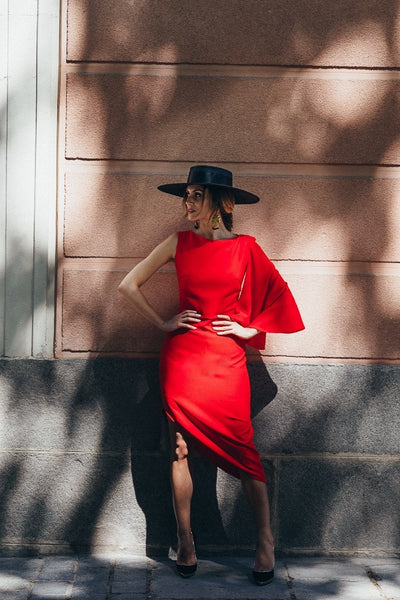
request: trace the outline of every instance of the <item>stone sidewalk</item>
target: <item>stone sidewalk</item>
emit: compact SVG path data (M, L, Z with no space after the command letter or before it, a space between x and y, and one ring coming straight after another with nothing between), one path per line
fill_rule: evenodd
M66 557L50 556L41 558L0 558L0 600L210 600L331 600L335 598L342 600L400 600L400 558L296 558L278 559L276 566L276 577L273 583L265 587L258 587L251 581L251 558L241 558L215 557L199 560L199 567L195 577L186 580L179 577L175 572L175 564L167 559L148 559L144 557L105 558L87 557Z

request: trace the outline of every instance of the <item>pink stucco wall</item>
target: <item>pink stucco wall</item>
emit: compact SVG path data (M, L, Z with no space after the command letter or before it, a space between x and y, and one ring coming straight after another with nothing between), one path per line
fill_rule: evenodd
M290 336L270 336L265 354L269 359L301 362L356 361L396 362L400 359L397 323L400 294L400 174L399 67L400 51L396 33L400 25L395 2L274 2L258 0L195 1L155 0L108 2L104 0L64 0L63 11L60 113L57 356L111 355L156 356L163 335L144 321L117 295L116 288L124 273L174 229L185 227L179 200L156 191L159 183L184 179L190 165L202 162L226 165L234 171L236 183L260 195L262 201L254 207L236 207L235 231L254 235L289 282L305 319L306 331ZM150 299L165 315L176 306L176 283L172 265L168 265L146 286Z

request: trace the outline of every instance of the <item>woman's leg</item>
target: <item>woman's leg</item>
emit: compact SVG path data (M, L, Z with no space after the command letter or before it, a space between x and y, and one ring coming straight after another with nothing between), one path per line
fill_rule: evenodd
M247 474L242 471L241 478L242 486L248 501L253 512L258 533L257 546L254 568L255 571L271 571L274 567L274 542L270 522L270 513L269 502L266 484L260 481L254 480Z
M184 565L192 565L196 563L196 559L192 533L191 528L191 502L193 490L193 484L188 462L189 450L188 444L180 431L177 425L171 422L169 425L171 442L171 480L173 503L177 526L178 547L177 548L177 564Z

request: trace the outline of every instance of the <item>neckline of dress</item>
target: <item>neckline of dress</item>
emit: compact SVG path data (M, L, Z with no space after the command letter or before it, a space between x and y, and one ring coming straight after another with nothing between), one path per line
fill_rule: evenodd
M205 241L212 242L212 243L217 242L222 242L234 240L239 238L240 236L241 238L241 234L237 234L234 236L230 238L214 239L207 238L198 234L196 234L193 230L189 230L195 237Z

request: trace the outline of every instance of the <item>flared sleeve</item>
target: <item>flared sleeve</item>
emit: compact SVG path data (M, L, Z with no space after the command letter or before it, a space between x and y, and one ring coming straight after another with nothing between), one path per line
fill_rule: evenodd
M265 254L254 238L250 238L248 249L248 261L239 301L237 320L244 326L258 329L260 333L248 340L248 344L257 349L265 349L266 333L291 333L305 329L299 310L289 287L273 264Z

